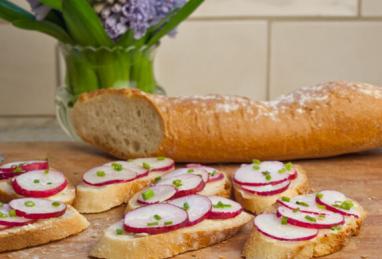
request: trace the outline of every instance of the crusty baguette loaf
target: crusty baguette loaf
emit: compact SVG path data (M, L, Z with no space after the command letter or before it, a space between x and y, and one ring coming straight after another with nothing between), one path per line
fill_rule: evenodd
M243 208L255 214L259 214L263 212L272 207L273 204L280 198L284 196L291 198L298 195L308 193L310 189L309 183L306 174L303 169L299 166L295 165L298 172L298 177L292 181L288 189L282 193L270 196L262 196L246 192L243 190L236 184L233 185L233 189L235 200L241 204Z
M9 179L7 180L1 180L0 183L0 201L4 203L6 203L14 199L23 197L15 192L13 188L12 189L11 180ZM75 188L70 184L68 184L68 185L64 190L53 196L47 197L47 199L49 199L59 201L68 204L72 204L75 198Z
M366 212L364 210L358 203L354 202L355 205L360 213L360 218L350 217L346 217L344 225L338 230L324 229L320 230L318 236L312 240L306 241L290 242L292 241L279 241L268 237L262 234L254 227L249 237L244 246L242 253L245 258L250 259L287 259L291 258L302 259L306 259L315 257L319 257L331 254L340 250L347 244L352 236L358 235L362 224L366 216Z
M106 229L103 236L91 251L90 255L98 258L119 259L158 259L171 257L188 251L200 249L220 242L229 238L236 234L240 229L252 219L252 216L243 211L242 213L234 218L225 220L205 220L195 226L189 227L166 233L154 235L116 235L116 229L122 227L122 222L117 223Z
M82 139L120 158L129 158L162 155L171 157L177 161L210 162L247 162L255 158L263 160L281 160L303 158L325 157L365 150L382 146L382 88L368 84L340 82L328 83L310 88L303 88L272 102L257 102L247 98L222 96L186 97L168 97L148 95L134 89L116 89L100 90L82 95L76 103L72 113L72 118L75 129Z
M88 220L80 214L72 207L68 205L66 213L59 217L39 221L26 225L12 228L0 231L0 252L15 250L38 245L47 243L56 240L62 239L80 232L87 228L89 224Z

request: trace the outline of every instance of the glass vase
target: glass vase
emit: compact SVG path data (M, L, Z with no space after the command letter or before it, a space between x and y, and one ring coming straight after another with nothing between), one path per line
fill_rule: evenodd
M148 48L144 46L140 48L130 47L116 47L112 48L104 47L85 47L60 44L59 51L63 59L64 67L60 69L63 80L59 84L56 94L56 113L59 124L66 133L75 140L79 140L71 123L70 114L71 110L79 96L84 93L104 88L136 88L148 93L159 94L165 94L164 90L157 84L154 73L154 60L156 47Z

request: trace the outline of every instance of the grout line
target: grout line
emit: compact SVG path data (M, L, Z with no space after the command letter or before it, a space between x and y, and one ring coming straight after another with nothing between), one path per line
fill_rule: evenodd
M271 90L271 84L270 86L271 80L271 66L272 42L272 33L273 23L272 21L268 21L267 36L267 42L266 67L266 100L270 100Z

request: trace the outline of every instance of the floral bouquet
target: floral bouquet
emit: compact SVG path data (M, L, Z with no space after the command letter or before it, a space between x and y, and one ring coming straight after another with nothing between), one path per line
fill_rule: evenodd
M159 44L161 39L167 35L174 35L176 27L196 10L203 0L54 0L27 0L31 6L32 12L27 11L7 0L0 0L0 17L19 28L37 31L50 35L58 40L66 62L66 90L70 96L69 103L73 103L80 94L100 88L121 87L135 87L147 92L154 93L159 91L155 80L153 70L153 51Z

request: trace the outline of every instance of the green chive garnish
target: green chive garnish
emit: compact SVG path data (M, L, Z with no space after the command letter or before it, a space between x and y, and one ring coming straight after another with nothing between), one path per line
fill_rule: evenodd
M32 201L28 201L24 202L24 205L27 207L34 207L35 205L36 204Z
M326 217L326 215L324 214L319 214L318 218L321 219L325 219Z
M154 191L152 189L148 189L142 193L142 197L145 201L150 199L154 197L155 195Z
M44 173L44 174L48 174L49 172L49 170L45 170Z
M96 174L98 177L103 177L107 174L103 171L97 171Z
M304 218L309 221L314 222L318 221L315 219L317 218L311 217L313 216L306 215Z
M122 171L123 169L123 168L122 164L118 163L112 163L112 165L111 165L114 170L117 171Z
M162 218L160 215L156 214L154 216L155 221L156 220L161 220Z
M116 230L116 235L122 235L124 233L123 229L119 228L117 229Z
M282 169L278 170L278 173L282 174L288 171L287 170L284 166Z
M310 205L305 202L299 201L294 202L298 205L306 207L310 207L308 206Z
M156 226L160 223L156 222L151 222L146 224L148 225L146 226Z
M47 182L47 185L52 185L52 182Z
M158 183L162 178L159 176L154 179L154 183Z
M0 213L0 218L5 218L9 216L1 212Z
M293 169L293 164L290 162L286 163L285 166L286 170L288 170L289 171Z
M282 216L281 219L281 224L283 225L287 225L288 223L288 218L284 216Z
M295 214L296 213L300 211L300 209L298 208L296 208L292 210Z
M343 201L341 204L341 202L337 202L334 204L332 205L335 207L340 208L346 210L350 210L354 205L352 201L350 200L345 200L347 201Z
M333 231L337 231L341 229L341 226L335 226L330 229Z
M285 196L284 196L280 199L285 202L290 202L290 198Z
M157 158L158 161L162 161L166 159L167 158L162 156Z
M39 181L41 180L35 179L34 178L33 183L37 184L41 182Z
M55 207L56 207L60 206L60 202L56 201L54 201L53 203L52 201L52 206Z
M323 198L323 194L321 193L317 193L316 196L317 198L322 199Z
M183 185L181 180L179 179L177 179L173 181L172 184L177 188L181 187Z
M193 173L194 171L194 169L189 169L188 168L187 173Z
M168 221L164 222L164 224L165 226L170 225L174 224L173 223L173 221Z
M17 215L16 216L16 211L14 210L9 210L9 211L8 213L10 217L16 217Z
M260 166L258 164L254 164L252 167L253 169L257 171L258 170L260 170Z
M215 169L214 171L209 173L210 176L214 176L218 173L217 172Z
M269 171L263 171L262 173L267 181L270 181L272 178Z
M20 167L22 166L16 166L13 170L12 172L15 173L22 173L24 170Z
M188 211L187 210L191 207L190 206L188 202L185 202L183 205L184 210Z
M147 170L151 169L151 167L148 163L144 162L143 161L142 167Z
M2 208L4 204L1 202L0 203L0 208Z
M315 205L320 209L322 210L326 210L326 206L319 204Z
M213 208L222 209L226 208L230 208L233 206L229 204L225 204L221 201L220 200L217 204L213 205Z
M255 160L252 160L252 163L256 165L260 165L261 163L261 161L257 159L253 159Z

